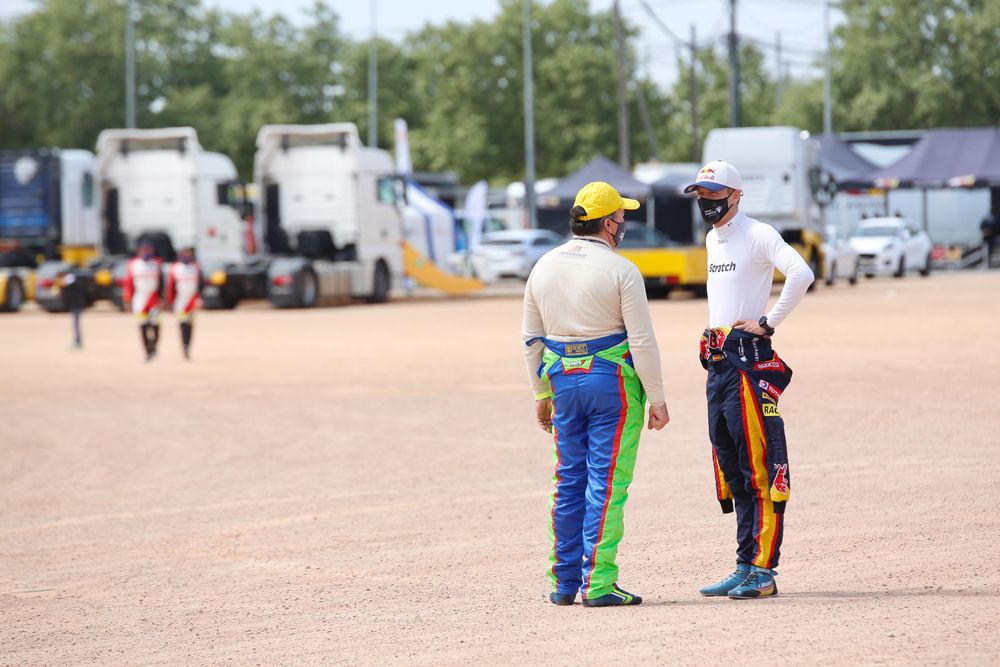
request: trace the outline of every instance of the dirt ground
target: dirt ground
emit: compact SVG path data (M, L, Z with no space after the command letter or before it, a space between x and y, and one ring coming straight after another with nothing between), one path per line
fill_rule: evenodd
M193 362L181 360L175 321L166 317L160 358L146 365L131 318L108 310L85 313L85 351L70 351L68 316L29 312L0 317L0 363L5 385L0 410L0 664L562 664L611 662L669 664L997 664L1000 608L1000 401L1000 356L991 337L1000 324L1000 271L863 281L859 286L818 287L781 328L774 346L796 371L782 402L794 479L776 598L751 602L701 598L696 590L733 569L735 521L715 501L705 417L704 373L696 359L697 338L707 317L705 301L676 298L652 303L664 364L672 423L661 432L643 435L620 554L623 587L646 598L639 608L554 607L547 602L547 506L552 463L550 438L537 428L519 346L520 302L516 297L425 301L280 312L261 306L199 316Z

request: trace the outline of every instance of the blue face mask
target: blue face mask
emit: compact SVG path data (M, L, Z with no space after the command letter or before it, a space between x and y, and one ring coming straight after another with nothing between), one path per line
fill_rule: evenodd
M147 261L151 260L155 257L153 252L145 252L142 254L142 258Z
M193 262L193 257L189 255L183 255L180 257L180 261L184 264L189 264Z

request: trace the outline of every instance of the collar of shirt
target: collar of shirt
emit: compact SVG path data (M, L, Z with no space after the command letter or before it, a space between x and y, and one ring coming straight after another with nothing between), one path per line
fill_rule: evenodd
M572 240L577 240L595 243L604 245L610 249L611 247L609 242L602 238L594 236L582 236L574 235Z
M716 233L720 239L725 239L735 233L743 224L747 217L744 213L738 212L730 221L720 227L715 228Z

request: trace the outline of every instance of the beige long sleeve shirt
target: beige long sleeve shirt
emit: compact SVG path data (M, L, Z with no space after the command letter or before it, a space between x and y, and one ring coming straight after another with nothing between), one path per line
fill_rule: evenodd
M614 252L608 243L596 237L576 237L546 254L536 264L530 275L525 288L522 333L523 342L541 335L560 342L581 341L626 332L635 368L651 404L665 403L665 399L658 345L654 333L642 276L633 263ZM536 397L549 391L548 383L536 376L543 352L543 345L539 342L525 347L526 363Z

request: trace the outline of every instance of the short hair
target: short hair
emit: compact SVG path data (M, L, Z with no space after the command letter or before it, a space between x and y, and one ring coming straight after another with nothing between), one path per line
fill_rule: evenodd
M588 220L584 219L587 214L585 209L581 206L574 206L570 212L571 217L570 222L571 231L574 235L581 236L591 236L599 234L603 227L602 220L610 216L603 216Z

